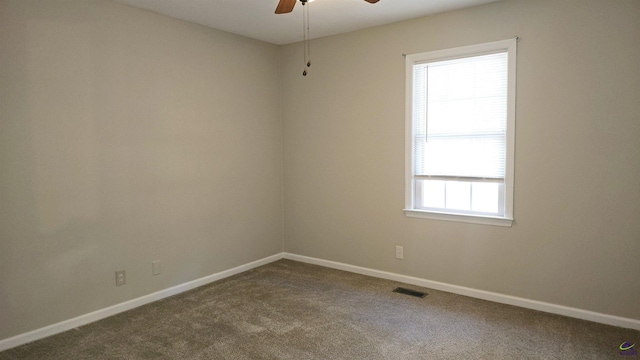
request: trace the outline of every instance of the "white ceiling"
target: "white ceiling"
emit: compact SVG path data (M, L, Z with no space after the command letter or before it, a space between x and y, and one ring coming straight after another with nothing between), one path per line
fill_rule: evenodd
M225 31L279 45L302 41L302 5L297 3L292 13L276 15L274 12L279 0L112 0L114 1ZM493 2L499 0L381 0L376 4L370 4L362 0L316 0L310 5L310 27L311 39L348 32L424 16L431 14Z

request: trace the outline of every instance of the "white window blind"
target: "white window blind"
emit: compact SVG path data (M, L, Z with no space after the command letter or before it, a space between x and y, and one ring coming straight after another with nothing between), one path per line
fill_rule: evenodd
M425 99L413 102L414 166L415 176L430 178L483 178L502 182L505 176L506 134L508 87L507 71L508 63L507 51L486 55L416 64L413 71L414 99Z

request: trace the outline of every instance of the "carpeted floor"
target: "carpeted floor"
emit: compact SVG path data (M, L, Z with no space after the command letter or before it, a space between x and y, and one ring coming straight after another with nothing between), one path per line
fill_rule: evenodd
M605 359L637 358L620 354L619 345L627 341L640 343L640 331L619 328L471 298L287 260L277 262L54 336L0 353L0 359L302 359ZM424 299L391 292L397 285L429 293Z

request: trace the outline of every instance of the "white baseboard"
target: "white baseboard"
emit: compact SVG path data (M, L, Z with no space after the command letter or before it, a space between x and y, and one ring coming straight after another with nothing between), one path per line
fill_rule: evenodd
M252 269L284 258L284 253L280 253L268 257L194 280L115 305L67 320L38 329L11 337L6 339L0 340L0 351L6 350L15 347L56 334L91 323L140 306L202 286Z
M434 281L398 274L382 271L336 262L288 253L284 253L284 258L292 260L336 269L360 274L414 285L471 297L550 313L586 320L609 325L638 330L640 330L640 320L626 318L549 303L512 296Z
M9 349L97 321L134 308L211 283L284 258L297 261L400 282L500 303L522 307L620 327L640 330L640 320L626 318L522 298L470 288L367 268L283 252L246 264L191 281L134 299L83 315L6 339L0 340L0 351Z

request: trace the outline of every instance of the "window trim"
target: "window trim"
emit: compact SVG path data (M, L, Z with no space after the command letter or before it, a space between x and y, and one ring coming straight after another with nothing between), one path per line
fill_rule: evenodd
M514 172L515 160L515 129L516 99L516 62L517 38L505 40L441 50L406 55L405 78L405 207L404 212L407 217L421 218L511 227L513 223ZM414 198L415 194L414 180L413 125L413 69L414 65L427 62L477 56L505 51L508 55L508 77L506 149L504 190L504 216L489 216L477 214L462 214L450 212L419 209L415 208Z

